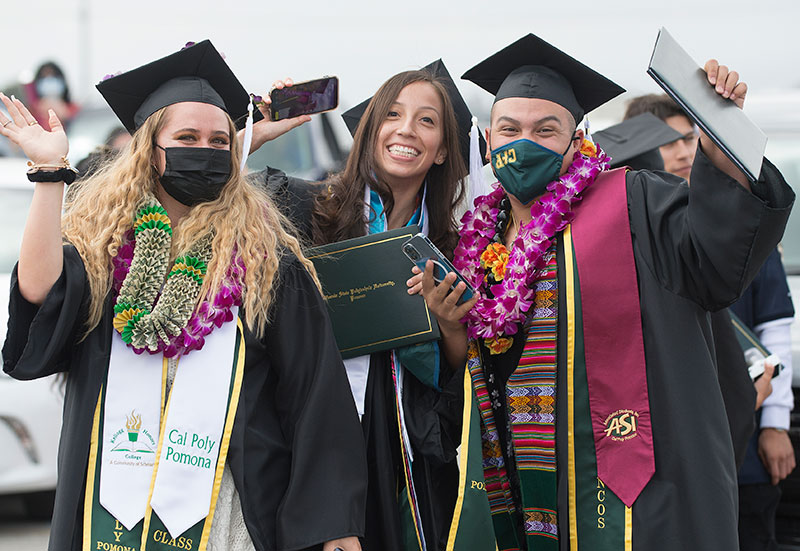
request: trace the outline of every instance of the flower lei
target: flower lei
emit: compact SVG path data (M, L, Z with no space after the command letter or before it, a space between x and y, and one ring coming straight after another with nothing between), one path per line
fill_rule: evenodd
M213 232L209 232L198 240L182 255L177 258L168 272L172 230L168 215L155 198L149 197L137 211L132 231L126 234L113 263L114 290L118 293L114 310L113 326L121 335L123 341L137 353L163 354L167 357L187 354L191 351L201 349L212 330L233 319L231 307L242 302L244 266L238 256L231 264L221 287L211 300L205 300L195 309L200 290L212 255ZM160 288L166 276L166 283Z
M573 162L565 175L547 185L547 192L531 205L532 220L521 226L510 253L502 243L503 224L508 225L505 191L498 184L490 194L474 199L475 210L463 215L459 243L455 250L455 266L480 295L476 304L465 317L470 339L482 338L492 354L499 354L508 350L514 342L512 336L518 331L534 301L534 285L546 263L545 254L552 244L553 237L565 228L573 218L572 205L581 199L580 195L596 178L600 172L608 169L610 158L591 142L584 140L581 150L574 155Z

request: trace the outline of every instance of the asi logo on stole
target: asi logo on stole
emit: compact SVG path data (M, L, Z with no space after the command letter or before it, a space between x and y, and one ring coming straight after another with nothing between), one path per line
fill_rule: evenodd
M605 436L619 442L625 441L634 438L638 436L637 427L639 412L628 409L623 409L614 412L607 416L604 422L605 426Z

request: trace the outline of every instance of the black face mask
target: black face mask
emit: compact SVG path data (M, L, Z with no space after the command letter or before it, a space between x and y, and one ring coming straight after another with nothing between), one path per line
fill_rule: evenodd
M190 206L215 200L220 196L222 189L230 177L231 169L231 155L229 150L207 148L185 147L164 148L157 144L165 153L165 172L160 178L160 182L166 192L173 198L182 204Z

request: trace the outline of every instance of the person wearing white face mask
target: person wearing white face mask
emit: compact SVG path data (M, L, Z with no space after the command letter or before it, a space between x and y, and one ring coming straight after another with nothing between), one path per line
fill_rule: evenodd
M59 65L52 61L48 61L41 64L36 71L33 81L23 86L23 102L29 107L31 114L44 129L49 130L49 110L53 110L63 125L68 126L70 120L77 114L80 109L79 105L73 102L65 75Z

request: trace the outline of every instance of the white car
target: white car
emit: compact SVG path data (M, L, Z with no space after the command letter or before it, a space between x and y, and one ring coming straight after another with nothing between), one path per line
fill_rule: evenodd
M22 382L15 380L0 371L0 495L22 494L30 515L46 518L51 512L57 472L56 462L63 406L62 384L54 377ZM7 326L10 273L18 257L21 237L34 187L26 179L26 160L17 158L0 158L0 204L4 212L0 220L0 329L0 341L4 341Z

